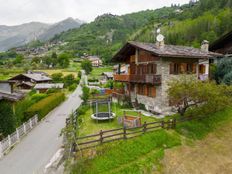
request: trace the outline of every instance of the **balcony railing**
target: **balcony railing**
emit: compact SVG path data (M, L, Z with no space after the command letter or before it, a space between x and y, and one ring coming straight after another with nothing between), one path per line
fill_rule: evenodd
M115 75L114 76L114 80L117 81L126 82L143 83L155 84L157 85L161 84L161 75L149 75L151 74L138 75L132 74L134 75L130 75L120 74L122 75L117 74Z
M115 82L116 81L129 82L130 78L130 75L124 74L115 74L114 77Z

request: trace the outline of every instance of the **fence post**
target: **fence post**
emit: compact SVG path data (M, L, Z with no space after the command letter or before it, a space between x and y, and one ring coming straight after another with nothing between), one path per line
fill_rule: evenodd
M30 128L32 129L33 128L32 123L32 119L29 120Z
M8 141L9 147L10 147L12 143L11 142L11 138L9 134L8 136Z
M35 118L35 124L39 123L38 122L38 115L36 113Z
M143 127L143 132L145 133L147 129L147 123L145 121Z
M0 140L0 160L3 156L3 153L2 142Z
M100 144L104 143L103 142L103 131L101 130L99 134L100 136Z
M20 137L18 128L16 128L16 130L17 140L20 141Z
M172 123L172 127L173 129L176 128L176 118L174 118Z
M161 124L161 128L164 128L164 125L165 123L162 119Z
M124 125L123 132L123 137L125 141L127 139L126 134L126 127Z
M26 134L27 133L26 126L25 122L24 124L23 122L23 126L24 134Z

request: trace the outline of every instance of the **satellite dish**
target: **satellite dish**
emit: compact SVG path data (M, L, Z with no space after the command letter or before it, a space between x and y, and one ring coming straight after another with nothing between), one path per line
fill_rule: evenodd
M165 37L161 34L159 34L156 38L156 39L158 42L162 42L163 41Z

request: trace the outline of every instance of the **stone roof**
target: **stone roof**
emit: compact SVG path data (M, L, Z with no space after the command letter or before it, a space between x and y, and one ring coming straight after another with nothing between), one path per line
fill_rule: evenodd
M164 47L158 46L154 43L148 43L129 41L131 42L126 43L124 47L113 57L113 60L121 60L125 58L125 55L127 55L127 51L131 51L130 52L134 51L135 48L138 48L149 52L159 57L165 57L184 58L209 58L222 56L222 55L217 53L211 52L201 51L203 50L191 47L184 46L170 45L166 45L162 46Z
M36 73L32 73L30 74L22 74L25 76L32 79L32 80L39 81L49 81L53 80L49 77L43 74Z
M113 78L113 72L103 72L102 75L104 75L108 77L109 78Z
M51 81L53 80L49 77L43 74L37 73L26 73L24 74L20 74L16 76L11 78L10 80L18 80L23 76L28 78L36 82Z
M41 84L36 84L34 88L35 89L50 89L54 88L61 89L65 86L64 85L63 83L39 83Z
M16 92L12 93L8 93L1 91L0 92L0 100L4 100L3 99L15 102L20 100L25 96L23 95L25 94Z

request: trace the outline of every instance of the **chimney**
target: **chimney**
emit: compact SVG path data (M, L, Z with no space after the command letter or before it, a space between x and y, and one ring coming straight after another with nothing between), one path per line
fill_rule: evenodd
M205 39L202 43L201 48L202 51L207 52L209 51L209 42L206 40Z
M156 37L156 46L160 48L163 48L165 46L164 39L165 37L160 33L161 31L159 27L156 32L157 36Z

